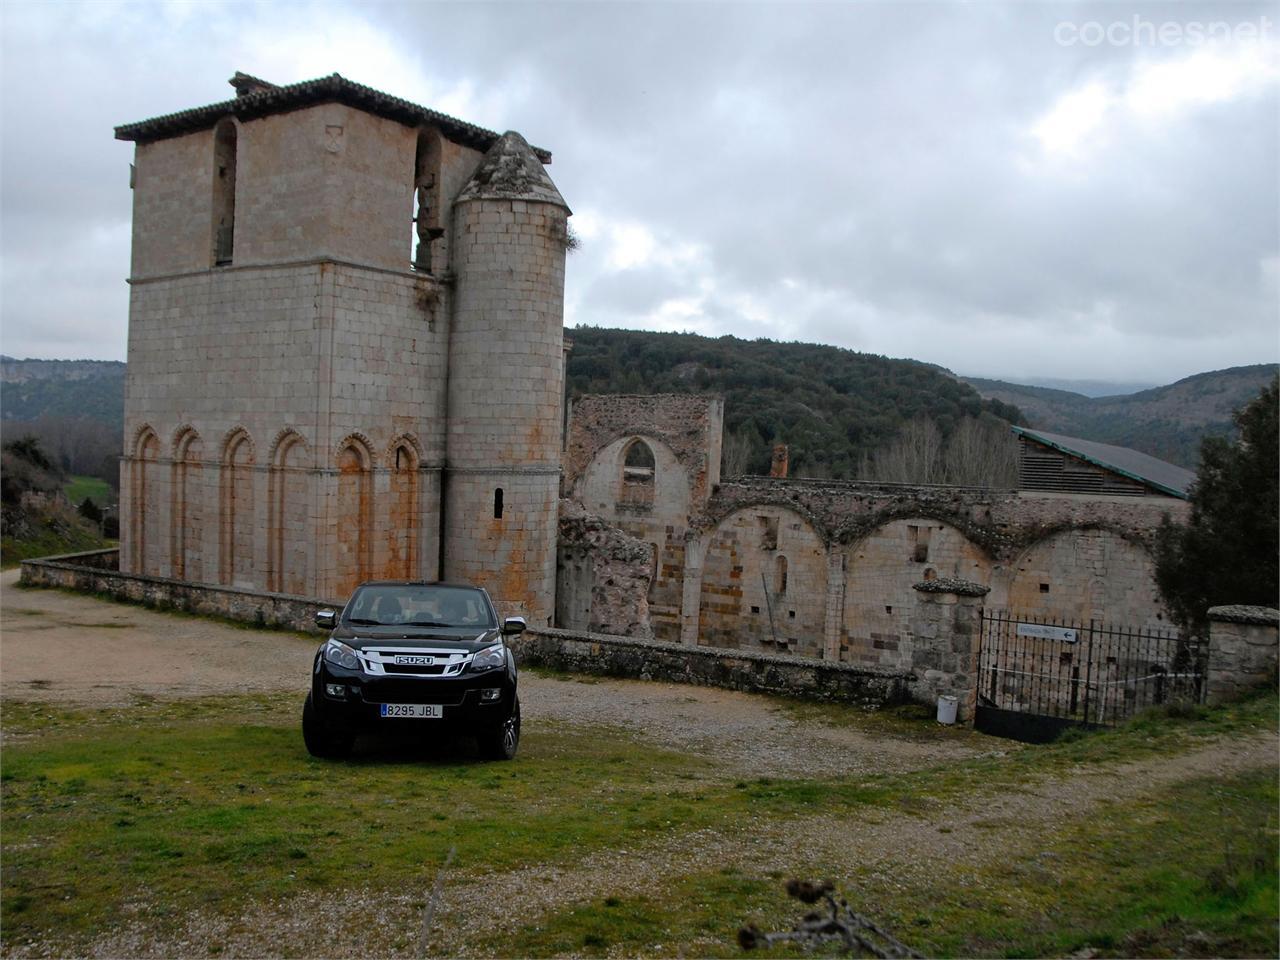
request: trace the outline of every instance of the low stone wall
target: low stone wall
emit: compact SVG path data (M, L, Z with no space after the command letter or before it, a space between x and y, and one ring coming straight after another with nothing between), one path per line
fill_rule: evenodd
M108 550L58 556L26 561L21 564L20 584L31 587L66 588L160 609L220 617L261 626L313 633L323 632L314 625L315 612L320 609L341 609L342 604L289 595L262 593L214 585L189 583L167 578L122 573L117 570L118 550Z
M683 683L825 701L851 703L877 708L917 700L933 703L937 684L909 672L783 655L756 653L545 628L532 629L510 641L521 663L581 673ZM318 634L313 617L318 609L340 608L341 604L288 595L259 593L214 585L188 583L167 578L121 573L115 569L116 550L44 558L23 562L20 582L26 586L71 589L156 608L220 617L257 625Z
M510 642L521 664L542 666L573 672L692 684L826 701L854 703L872 707L894 705L912 700L913 675L894 671L805 658L744 652L553 629L532 629Z

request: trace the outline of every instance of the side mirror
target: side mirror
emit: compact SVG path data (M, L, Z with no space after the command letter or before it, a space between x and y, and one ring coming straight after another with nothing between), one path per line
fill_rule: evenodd
M315 622L317 626L327 629L333 629L336 624L337 614L334 610L328 609L317 611L315 615Z
M522 617L509 617L504 620L501 631L504 636L523 634L527 627L526 620Z

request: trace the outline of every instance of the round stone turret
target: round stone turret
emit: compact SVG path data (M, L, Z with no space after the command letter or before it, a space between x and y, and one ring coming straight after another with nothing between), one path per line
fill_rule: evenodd
M517 133L507 132L494 144L454 203L453 265L456 276L449 349L448 428L445 485L444 578L473 581L487 588L506 614L523 613L532 625L547 625L554 611L555 563L563 388L563 296L568 207L527 142Z

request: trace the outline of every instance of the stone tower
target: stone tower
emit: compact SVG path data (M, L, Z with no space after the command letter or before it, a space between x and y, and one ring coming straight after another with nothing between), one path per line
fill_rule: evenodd
M563 389L563 294L568 208L530 147L518 133L508 132L493 146L453 204L453 262L458 282L450 333L444 577L487 584L493 594L519 603L539 622L548 622L554 611L555 567Z
M285 87L237 73L234 99L116 128L116 137L135 142L133 246L122 490L122 570L195 582L340 600L357 581L375 577L468 578L544 623L552 602L545 575L554 565L565 219L569 211L542 168L551 157L514 134L497 134L333 75Z

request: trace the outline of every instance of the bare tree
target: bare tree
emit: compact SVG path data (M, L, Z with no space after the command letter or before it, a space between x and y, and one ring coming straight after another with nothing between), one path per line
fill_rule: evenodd
M859 473L865 479L903 483L930 484L950 484L1006 488L1016 486L1017 464L1017 444L1007 425L998 419L965 417L945 442L937 425L931 420L916 418L906 424L892 443L861 462Z
M728 477L739 476L743 474L749 466L753 452L751 440L744 426L737 430L729 433L724 437L722 455L722 475Z
M1017 481L1017 441L1005 422L993 419L965 417L959 424L948 441L946 452L946 473L948 483L971 486L1014 487Z
M919 416L906 424L892 443L874 456L871 464L872 473L869 479L902 483L946 483L946 470L942 435L934 421Z

